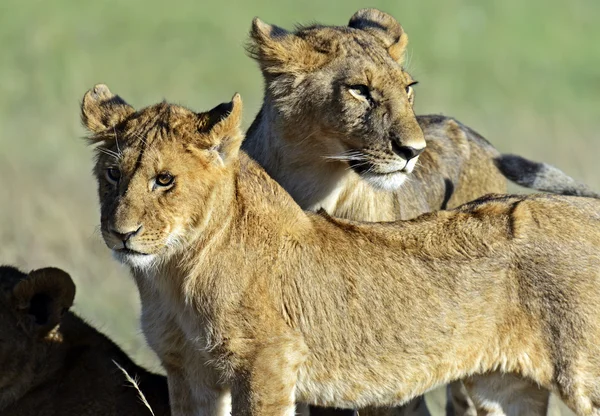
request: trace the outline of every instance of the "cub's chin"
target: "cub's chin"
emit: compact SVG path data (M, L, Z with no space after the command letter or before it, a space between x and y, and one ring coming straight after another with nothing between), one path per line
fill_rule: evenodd
M365 181L375 188L380 189L386 191L394 191L400 188L407 178L408 174L405 172L397 172L381 174L369 172L360 174L361 179Z
M155 254L145 254L133 251L134 250L113 250L113 257L120 262L126 265L135 269L143 270L151 268L155 266L157 262L158 258Z

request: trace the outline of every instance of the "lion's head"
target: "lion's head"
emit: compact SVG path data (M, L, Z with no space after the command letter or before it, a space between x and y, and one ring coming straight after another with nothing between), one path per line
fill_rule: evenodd
M205 113L196 113L183 107L163 102L137 111L104 85L97 85L85 94L82 104L82 121L92 134L90 140L98 145L95 169L101 208L101 231L106 244L112 249L118 259L136 268L146 268L168 258L182 246L190 242L208 221L218 223L218 216L213 209L225 192L235 192L230 188L224 190L228 168L238 160L237 155L243 136L239 127L242 107L240 96L236 94L231 102L222 104Z
M75 293L75 286L69 275L61 270L53 268L38 269L26 274L13 267L0 265L0 369L0 408L35 386L35 380L41 376L47 368L52 366L50 350L60 343L60 335L57 329L63 315L72 305Z
M276 107L278 115L283 118L282 129L294 129L292 136L302 141L302 147L313 148L321 157L347 164L356 172L375 186L385 189L396 189L413 170L419 155L425 147L424 136L413 111L415 81L402 67L408 39L400 24L391 16L376 9L363 9L354 14L347 26L316 26L301 27L292 33L254 18L250 35L249 54L258 61L266 82L266 101Z

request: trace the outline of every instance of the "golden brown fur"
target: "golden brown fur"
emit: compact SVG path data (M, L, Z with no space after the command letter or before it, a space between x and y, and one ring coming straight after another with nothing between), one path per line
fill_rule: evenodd
M556 168L512 155L502 155L480 135L452 118L432 115L416 117L413 111L414 93L411 86L414 80L402 66L408 39L400 24L391 16L375 9L363 9L353 15L348 25L339 27L317 25L297 28L293 33L255 19L250 34L249 53L258 62L265 79L265 95L262 108L248 132L243 148L275 179L286 189L303 209L315 211L322 208L335 217L364 221L388 221L413 218L425 212L455 207L488 193L506 192L507 177L523 186L566 194L596 196L585 185L579 184ZM399 145L422 148L426 141L427 146L422 154L408 161L398 149ZM403 166L405 170L392 175L377 174ZM368 99L361 99L354 90L361 87ZM538 396L537 388L532 386L531 395ZM460 396L458 386L451 389ZM468 399L455 397L455 401Z
M480 135L452 118L433 115L416 117L413 111L414 93L412 76L402 67L408 36L392 16L374 9L362 9L352 16L348 26L307 26L290 32L254 19L250 35L249 52L257 61L265 79L265 95L262 108L248 132L243 148L306 209L315 211L322 208L336 217L365 221L408 219L429 211L453 207L488 193L506 191L506 174L519 184L543 190L581 195L594 195L584 185L578 184L556 168L508 155L502 155ZM403 147L422 148L427 145L422 154L408 160Z
M113 416L122 415L151 416L150 411L141 402L137 392L127 381L123 373L116 367L115 362L121 366L133 377L137 379L156 416L169 414L167 383L164 377L150 373L136 365L111 341L68 310L72 304L75 292L75 287L69 275L58 269L48 268L32 271L28 275L10 266L0 266L0 413L4 416Z
M239 96L207 113L196 113L179 106L162 103L137 111L112 95L105 86L97 86L84 97L82 111L99 149L95 171L99 186L102 234L117 258L130 266L141 294L144 335L167 369L173 414L213 414L225 410L227 393L231 389L234 415L292 415L295 400L319 405L349 407L401 404L435 386L468 376L496 372L518 375L553 391L580 414L600 414L600 323L597 304L600 293L600 200L552 196L490 196L455 209L428 214L408 222L365 224L303 211L283 189L243 152L239 152L241 107ZM98 109L110 115L121 114L112 126L92 116Z

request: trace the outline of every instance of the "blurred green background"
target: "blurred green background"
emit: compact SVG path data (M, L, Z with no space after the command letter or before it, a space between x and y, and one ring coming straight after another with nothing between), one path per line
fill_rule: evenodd
M15 264L26 269L50 265L70 271L77 284L76 310L114 339L138 361L157 371L156 359L146 350L138 326L138 297L127 271L112 260L97 231L99 218L95 185L91 175L92 151L85 144L79 120L79 101L87 89L101 81L136 107L144 106L166 98L202 111L228 99L238 90L246 101L245 124L251 123L262 98L262 80L256 65L245 54L243 46L253 16L290 29L294 24L315 22L344 25L358 8L375 6L396 16L410 37L408 69L420 83L416 90L416 112L450 114L483 134L500 149L555 164L576 178L600 190L598 159L600 147L600 0L427 0L395 1L339 0L279 1L109 0L104 1L60 0L48 1L4 0L0 2L0 243L0 263Z

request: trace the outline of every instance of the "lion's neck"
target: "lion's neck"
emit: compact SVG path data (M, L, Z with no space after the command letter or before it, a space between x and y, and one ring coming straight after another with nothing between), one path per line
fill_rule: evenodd
M311 220L301 208L279 184L275 181L251 158L241 151L239 155L239 166L229 182L220 189L219 196L210 205L210 217L196 229L189 232L194 237L176 253L163 261L159 262L157 267L150 270L133 270L137 283L145 285L151 281L159 285L154 289L166 294L176 303L184 303L191 286L202 292L204 288L211 285L211 279L218 275L223 279L231 278L234 285L241 285L244 277L233 273L229 276L223 273L223 264L213 261L224 253L230 253L234 246L241 253L265 252L265 238L269 241L268 250L277 251L280 241L290 236L305 234L311 227ZM174 280L179 284L173 285Z
M364 181L343 162L333 161L324 163L322 153L308 145L307 140L324 142L328 139L325 133L320 131L308 131L298 125L289 128L267 97L262 108L248 131L243 146L244 150L260 164L292 197L303 209L313 211L324 209L330 214L338 217L371 221L390 221L402 218L394 193L376 190Z

